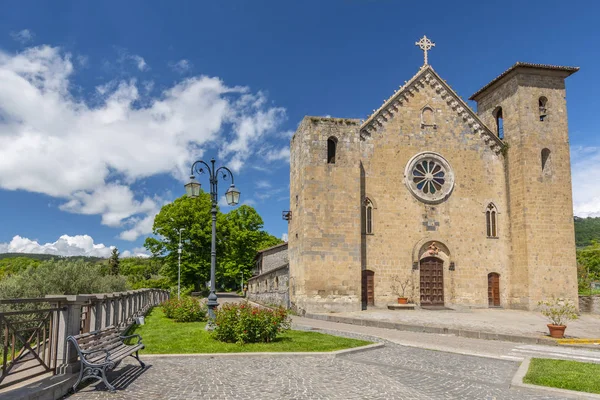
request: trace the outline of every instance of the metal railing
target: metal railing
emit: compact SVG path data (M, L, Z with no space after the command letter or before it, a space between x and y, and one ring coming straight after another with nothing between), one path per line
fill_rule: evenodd
M3 308L11 311L0 312L0 328L2 340L2 359L0 379L0 388L15 384L49 372L55 372L57 361L56 342L58 335L57 313L64 310L60 302L50 305L47 299L12 299L0 301Z
M69 372L76 366L77 356L74 351L69 351L66 340L68 336L102 329L112 325L124 330L132 324L136 318L145 315L150 308L160 304L168 299L168 291L153 289L141 289L127 292L100 294L90 294L71 296L49 296L45 298L27 299L10 299L0 300L0 390L21 382L46 374L53 374Z

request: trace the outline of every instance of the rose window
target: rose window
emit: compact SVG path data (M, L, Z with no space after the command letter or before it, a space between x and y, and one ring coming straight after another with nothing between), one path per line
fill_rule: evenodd
M405 182L413 194L420 200L427 203L433 203L440 202L446 199L452 191L454 182L454 177L449 163L439 154L430 152L425 152L417 155L412 158L407 165L405 171Z
M416 165L412 172L413 176L413 181L418 189L422 191L426 194L430 193L434 194L441 189L445 183L445 172L442 166L434 161L430 160L428 161L423 161L417 164Z

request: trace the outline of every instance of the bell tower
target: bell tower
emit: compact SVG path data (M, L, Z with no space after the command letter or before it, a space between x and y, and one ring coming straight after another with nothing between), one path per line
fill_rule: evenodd
M506 190L511 238L509 303L511 308L536 309L539 301L554 298L571 299L577 307L577 283L569 144L566 102L565 79L580 68L522 63L518 62L469 98L477 102L477 112L482 121L506 143Z

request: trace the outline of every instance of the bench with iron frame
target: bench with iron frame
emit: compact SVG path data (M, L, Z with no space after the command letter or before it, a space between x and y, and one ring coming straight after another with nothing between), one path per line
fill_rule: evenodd
M100 330L73 336L69 336L66 340L72 343L77 351L81 363L79 377L77 381L73 386L74 392L81 381L88 379L102 380L106 386L111 392L116 389L109 383L106 376L107 371L114 369L124 358L131 356L135 358L140 364L143 369L146 365L140 360L138 352L145 347L140 336L136 334L133 335L123 336L117 327L111 326ZM135 337L139 340L136 344L130 345L125 343L126 340Z

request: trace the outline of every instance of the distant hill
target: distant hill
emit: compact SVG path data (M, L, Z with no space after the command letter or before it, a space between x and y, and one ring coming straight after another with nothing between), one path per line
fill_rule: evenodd
M0 253L0 259L14 258L18 258L20 257L33 259L43 261L54 259L65 259L67 258L73 260L82 260L90 262L97 262L106 260L107 259L98 257L78 256L61 256L49 254L41 254L19 253Z
M582 247L590 245L592 240L600 242L600 217L591 218L593 217L586 218L574 217L575 229L575 239L577 247Z

